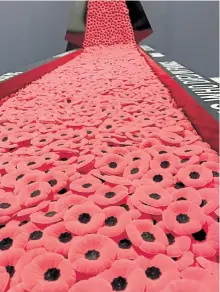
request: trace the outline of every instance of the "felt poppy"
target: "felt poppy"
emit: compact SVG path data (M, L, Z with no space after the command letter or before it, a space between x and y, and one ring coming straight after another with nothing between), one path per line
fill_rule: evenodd
M199 161L199 156L193 155L194 156L187 157L183 157L179 158L179 167L184 167L190 165L197 164Z
M36 257L28 264L26 266L23 270L21 277L23 286L27 291L31 291L35 292L40 291L44 292L53 290L58 291L69 291L69 288L75 283L76 279L75 273L71 264L71 263L62 256L58 254L48 252L48 253L40 255Z
M170 283L171 281L180 279L180 275L178 269L177 263L167 256L162 254L157 254L154 258L149 260L142 256L139 257L135 260L140 267L144 270L145 274L145 280L146 290L149 291L155 292L160 291Z
M17 216L20 217L29 215L33 213L35 213L43 209L49 205L50 201L49 200L47 201L43 201L36 205L32 206L29 208L24 208L19 211L18 210Z
M113 188L107 185L101 185L93 195L89 197L89 200L91 200L97 204L101 206L105 206L117 204L124 200L128 195L128 189L124 186L117 186L113 187Z
M166 249L167 244L168 246L167 238L164 232L159 226L155 225L153 225L152 221L148 220L134 220L126 226L126 232L131 242L145 253L150 254L164 253Z
M202 200L200 206L205 214L209 214L215 210L216 210L219 205L218 191L216 189L212 188L205 188L198 190L199 195L200 194Z
M94 166L100 170L103 174L112 175L117 175L122 174L126 164L124 158L119 155L115 154L108 154L96 161Z
M101 181L98 179L90 175L86 175L74 181L70 184L70 189L74 191L79 193L83 193L86 194L95 192L101 185Z
M0 266L0 278L1 288L3 292L5 291L8 285L8 284L10 277L9 273L7 272L5 268Z
M77 283L76 283L70 288L69 292L94 292L98 291L102 286L102 291L109 292L113 291L112 290L110 284L105 280L100 277L94 277L87 280L82 280Z
M159 169L168 170L170 173L175 174L180 165L178 160L176 156L172 154L161 154L154 158L150 163L151 170L152 169Z
M129 212L119 206L111 206L113 207L108 207L102 210L105 216L105 218L104 225L98 229L98 233L110 237L115 237L121 235L125 230L126 225L132 220L132 218Z
M142 160L136 160L138 161L133 161L128 164L125 168L123 173L123 177L124 177L130 180L138 179L139 178L148 171L148 163L146 163Z
M68 177L66 174L60 171L55 171L52 169L47 173L46 173L42 179L42 182L46 182L50 185L51 189L52 192L55 193L59 191L67 185Z
M194 188L190 187L187 187L183 188L177 189L172 192L173 200L176 201L187 200L197 205L199 205L203 202L202 201L199 191L198 191Z
M180 280L171 281L161 292L186 292L184 291L193 292L206 292L210 291L206 289L200 284L199 279L195 280L182 279Z
M142 177L140 181L142 185L143 184L146 185L151 184L163 187L165 188L171 186L173 183L173 177L171 173L169 171L160 169L152 169L148 171L147 174Z
M78 157L78 161L76 167L77 171L81 173L87 173L93 168L95 160L95 156L90 154L86 155L83 155Z
M59 159L59 155L57 153L53 152L48 152L44 153L41 157L43 158L45 164L50 165L48 164L52 164Z
M111 286L111 291L126 291L133 292L131 291L144 292L145 290L145 276L144 271L140 268L138 266L134 261L132 261L125 259L121 259L123 260L116 260L113 264L110 269L106 270L99 275L102 278L108 282Z
M19 205L27 207L31 207L37 204L46 199L51 192L51 187L48 183L44 182L35 182L30 184L25 187L18 193L17 197L18 203Z
M161 130L163 131L158 132L158 137L160 138L164 145L171 146L176 146L180 145L183 140L183 138L179 135L178 134L167 131Z
M63 217L64 213L65 210L60 210L57 202L53 202L53 201L49 203L44 210L41 210L35 213L32 213L30 216L31 221L37 224L46 224L46 225L57 222L61 221Z
M199 281L202 287L208 291L211 291L216 292L219 290L218 287L218 279L214 276L204 269L197 267L189 267L181 272L181 275L182 279L195 281Z
M153 146L149 149L149 153L154 157L159 156L157 155L168 154L172 154L173 152L173 147L166 146L161 144L162 145L157 145Z
M47 134L41 134L43 135L39 135L31 140L31 144L36 147L43 147L50 144L54 139L54 137L51 133L51 135Z
M14 191L16 194L20 192L20 190L24 188L33 183L41 181L43 176L45 175L45 173L41 171L37 170L32 170L28 172L25 172L24 171L24 176L20 177L16 180L15 187ZM23 173L21 173L22 174L23 176Z
M102 235L93 234L89 234L82 237L77 237L73 238L72 243L69 250L68 258L73 264L73 268L78 272L85 274L94 275L99 273L110 267L113 263L116 258L117 254L117 247L115 243L110 239Z
M8 250L14 248L24 248L26 244L26 235L21 229L20 231L18 227L11 225L12 226L7 226L4 228L0 229L0 253Z
M43 244L46 249L50 252L52 252L60 254L66 257L68 256L68 252L73 238L73 234L66 229L65 226L64 222L60 222L58 223L50 226L45 229L44 232L45 235L43 239ZM53 242L53 244L50 243Z
M79 205L83 203L87 202L87 198L79 195L75 195L70 192L67 192L67 195L65 196L66 193L59 195L60 196L58 201L57 204L57 208L61 211L67 210L71 208L72 206ZM65 191L63 190L62 190L62 193Z
M205 258L201 256L200 256L196 258L197 263L203 268L208 271L208 272L216 277L218 277L219 273L219 267L218 263L212 261Z
M9 220L11 215L12 217L13 215L13 214L17 213L21 208L17 201L17 198L13 195L9 193L5 192L5 193L0 194L0 215L1 213L0 222L1 222L2 217L8 217Z
M186 251L179 257L172 257L173 260L176 261L176 262L178 266L178 270L181 271L185 269L194 264L194 254L190 251Z
M42 166L45 162L42 156L30 156L32 157L27 157L22 159L17 165L17 168L20 169L26 168L34 170L32 169L38 169L42 167Z
M177 148L174 150L174 154L180 157L190 157L192 156L201 154L203 152L203 148L195 145L185 145L187 146L182 146Z
M164 210L162 215L164 224L167 229L174 232L179 235L188 235L199 231L202 227L205 224L206 220L204 213L200 207L199 206L188 201L182 200L184 201L177 201L170 204L166 210Z
M212 171L202 165L189 165L184 168L182 168L178 171L177 176L179 180L183 182L186 186L198 187L202 187L206 185L211 182L213 178Z
M203 163L203 167L204 166L208 168L212 171L213 179L215 183L219 184L219 164L215 162L210 162L212 161Z

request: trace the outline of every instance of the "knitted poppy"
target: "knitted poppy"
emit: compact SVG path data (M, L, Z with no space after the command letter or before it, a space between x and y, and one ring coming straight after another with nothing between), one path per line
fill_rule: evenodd
M102 210L91 202L86 202L82 204L74 206L65 213L64 220L66 228L74 234L81 235L87 234L90 233L95 233L103 224L105 220L105 216Z
M144 270L145 274L145 279L146 291L150 291L155 292L160 291L170 283L171 281L180 279L180 275L178 269L177 263L165 255L161 254L157 254L154 258L149 260L142 256L139 257L135 260L140 267Z
M21 276L22 280L22 285L26 290L35 292L40 291L44 292L49 291L69 291L69 288L74 284L76 279L75 277L75 273L71 264L71 263L62 256L57 254L48 252L48 253L40 255L34 258L24 269Z
M107 185L101 185L94 194L95 195L90 196L89 199L101 206L115 205L115 204L119 203L123 200L128 196L128 189L124 186L117 186L113 187L113 188Z
M205 290L206 292L211 291L215 292L219 291L218 286L218 279L204 269L197 267L189 267L181 272L181 276L182 278L187 280L198 281Z
M19 205L27 207L31 207L38 204L39 203L47 198L51 191L51 187L48 183L44 182L35 182L30 184L25 187L18 193L17 197Z
M164 169L169 171L170 173L175 174L180 165L178 159L175 155L171 154L161 154L153 159L150 163L151 170L152 169Z
M119 155L115 154L108 154L101 158L95 162L95 168L97 168L103 173L109 175L118 175L122 173L124 169L126 164L124 160L124 158Z
M215 255L219 247L218 238L219 234L218 233L218 224L219 223L210 221L205 224L199 231L192 233L191 239L192 241L192 249L193 253L197 256L211 257L211 256Z
M43 240L43 244L46 249L50 252L52 252L60 254L64 256L65 257L67 257L70 246L72 242L73 237L72 233L68 231L65 227L65 226L64 222L61 222L54 225L47 227L44 231L45 236L44 236ZM53 242L53 244L50 243Z
M164 232L159 226L155 225L149 220L133 220L131 223L126 226L126 232L128 236L128 237L133 244L146 253L151 254L163 253L166 249L167 244L168 246L167 238Z
M165 188L171 186L173 183L173 177L171 173L166 170L158 169L152 169L148 171L146 175L144 175L140 181L142 185L143 184L146 185L151 184L163 187Z
M87 280L82 280L77 283L76 283L70 288L69 292L95 292L99 291L100 287L102 287L102 291L109 292L111 292L112 291L111 286L107 281L99 277L94 277Z
M86 194L95 192L101 185L101 181L99 179L93 178L95 177L88 175L86 175L74 181L70 184L70 189L79 193L83 193Z
M129 211L128 213L125 209L118 206L111 206L113 207L108 207L102 210L105 216L105 218L104 225L98 229L98 233L110 237L115 237L121 235L125 230L126 225L128 225L132 218Z
M88 274L92 275L97 274L101 272L110 267L116 258L117 252L117 248L115 243L110 239L102 235L93 234L89 234L82 237L75 237L72 241L72 243L70 247L68 256L69 260L73 263L73 267L76 271L84 274Z
M35 213L32 213L30 216L31 221L37 224L45 224L47 225L53 223L58 222L62 220L64 214L64 210L60 210L58 205L57 202L50 202L49 204L43 211L41 210Z
M183 182L186 186L198 187L202 187L206 185L211 182L213 178L212 171L202 165L189 165L184 168L182 168L178 171L177 176L179 180Z
M132 261L125 259L121 259L123 260L118 260L114 262L110 269L106 270L102 273L101 272L100 277L107 281L111 286L111 291L131 291L144 292L145 290L145 278L144 271L140 268L138 266L134 261Z
M205 224L206 220L204 213L202 210L199 206L188 201L182 200L184 201L178 201L171 203L168 207L163 213L162 215L165 226L167 229L172 231L179 235L188 235L194 232L196 232L200 230L204 224Z

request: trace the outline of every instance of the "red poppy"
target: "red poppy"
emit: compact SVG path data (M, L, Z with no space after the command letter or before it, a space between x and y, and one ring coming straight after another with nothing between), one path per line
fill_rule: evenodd
M1 216L0 218L0 222L2 222L2 217L7 217L7 220L4 221L6 221L10 219L10 216L12 216L20 210L21 208L17 201L17 198L13 195L10 193L5 192L5 193L0 194L0 212Z
M200 206L205 214L209 214L215 210L216 210L219 205L218 190L213 188L204 188L197 191L200 195L202 200Z
M51 192L51 188L49 184L45 182L34 182L36 183L32 183L25 187L19 192L17 197L19 205L27 207L31 207L37 204L46 199Z
M179 135L178 134L167 131L161 130L163 131L158 132L158 136L162 141L164 145L172 146L176 146L180 145L183 140L183 138Z
M43 182L47 182L51 187L52 192L55 193L59 191L67 185L68 177L66 174L60 171L54 171L52 168L47 174L46 173L42 179Z
M70 129L61 129L55 132L57 133L54 134L54 138L57 140L61 139L65 139L67 140L73 137L74 136L74 132L73 130L69 128Z
M141 184L146 185L151 184L163 187L165 188L171 186L173 183L173 177L171 173L165 170L159 169L152 169L148 171L146 175L144 175L140 181Z
M204 289L208 292L209 291L217 292L219 291L218 286L218 279L204 269L197 267L190 267L182 271L181 276L184 279L195 281L199 281L199 282Z
M210 162L214 162L219 163L219 156L215 153L209 153L205 152L207 153L202 153L200 156L200 161Z
M24 269L21 276L22 280L22 285L26 290L35 292L40 291L44 292L51 291L63 291L67 292L71 286L75 283L76 279L75 273L71 264L71 263L62 256L57 254L48 252L48 253L40 255L34 258Z
M154 186L151 185L147 186L143 186L137 187L135 193L132 195L131 200L132 204L141 211L148 214L157 215L161 215L162 213L162 209L160 209L160 207L164 207L168 205L172 200L172 196L164 189L158 186Z
M207 162L203 163L203 166L208 168L212 171L213 179L216 184L219 184L219 163L213 162L209 161L211 162Z
M69 292L95 292L99 291L100 287L102 287L102 291L109 292L113 291L112 290L111 286L108 282L103 279L99 277L94 277L87 280L82 280L72 286L72 288L70 288Z
M35 183L41 181L43 176L45 175L45 173L41 171L37 170L31 170L33 171L25 172L24 176L23 176L17 180L16 179L15 188L14 190L16 194L20 192L20 190L24 188L33 183Z
M12 226L7 226L4 228L0 229L0 253L8 250L14 248L19 248L24 249L26 242L27 237L25 233L21 230L20 231L18 227L11 225Z
M95 156L90 154L86 155L83 155L78 157L78 161L76 167L77 171L81 173L87 173L93 168L95 160Z
M47 227L44 231L45 236L44 236L43 240L43 244L46 249L50 252L52 252L60 254L66 257L68 256L68 252L74 236L65 227L65 226L64 222L61 222L54 225ZM53 242L53 244L50 243Z
M152 169L164 169L169 171L170 173L175 174L180 166L178 159L175 155L171 154L161 154L153 159L150 163L151 170Z
M177 148L174 150L174 154L180 157L190 157L192 156L201 154L203 152L203 148L196 145L185 145L187 146L182 146Z
M115 204L119 203L123 200L128 196L128 189L124 186L117 186L113 187L113 188L107 185L101 185L94 194L95 195L90 196L89 199L101 206L115 205Z
M76 174L76 167L75 169L74 165L63 164L59 164L58 166L53 167L53 170L56 171L60 171L66 174L68 177L69 178L75 174ZM56 165L56 162L53 164ZM80 176L79 173L78 175Z
M144 161L145 160L136 160L138 161L133 161L129 163L127 167L126 166L124 170L123 177L124 177L130 180L139 179L137 178L143 177L141 176L147 172L149 167L148 160Z
M59 194L59 199L57 203L57 206L60 211L68 210L69 209L73 206L82 204L83 203L87 202L87 198L79 195L76 195L71 192L66 192L68 193L61 194ZM62 191L62 193L64 192L64 188Z
M200 284L199 279L195 280L182 279L180 280L171 281L161 292L186 292L184 291L193 292L207 292L210 290L207 290Z
M192 203L191 202L186 200L187 201L178 201L171 203L168 207L163 213L162 215L165 226L167 229L172 231L179 235L188 235L194 232L198 232L202 227L205 224L206 220L204 213L201 208L197 205Z
M172 154L173 152L173 147L167 146L160 144L162 145L157 145L153 146L149 149L149 153L154 157L157 157L158 155L167 154Z
M52 164L59 159L59 155L57 153L53 152L48 152L44 153L41 157L44 159L44 163L48 165L51 164Z
M128 236L132 243L146 253L151 254L163 253L166 249L167 244L168 246L167 238L164 232L159 226L155 225L149 220L134 220L126 226L126 232Z
M27 168L32 170L35 169L41 168L42 166L45 162L42 156L34 156L30 157L22 158L22 160L17 164L17 168L20 169L22 169Z
M110 267L116 258L117 252L117 248L115 243L110 239L102 235L90 234L81 237L75 237L72 242L69 252L68 256L69 260L73 263L73 268L78 272L85 274L89 274L93 275L101 272Z
M115 261L109 270L107 270L100 274L100 276L110 284L112 288L111 291L122 291L133 292L131 291L144 292L145 290L145 276L144 271L140 268L138 266L134 261L132 261L125 259L121 259L123 260L119 260Z
M197 164L199 161L199 156L194 155L190 157L183 157L179 159L179 165L180 167L184 167L190 165Z
M51 135L47 134L43 135L39 135L31 140L31 144L36 147L43 147L50 144L54 139L54 137L51 133Z
M108 154L98 160L96 160L95 164L95 168L99 168L100 171L105 174L110 175L117 175L122 174L126 164L124 160L124 158L119 155L115 154Z
M98 233L110 237L115 237L121 235L125 230L126 225L132 220L132 218L130 214L130 212L128 212L124 209L118 206L111 206L113 207L108 207L102 210L105 216L104 226L103 226L98 229Z
M157 254L153 259L149 260L142 256L139 257L135 260L140 267L145 271L145 279L146 291L148 291L155 292L160 291L170 283L171 281L180 279L180 275L178 269L177 263L165 255L161 254Z
M13 248L10 250L8 250L3 253L0 253L0 266L5 268L5 269L9 276L10 277L6 276L8 280L7 286L8 284L8 288L13 286L14 283L13 282L14 278L16 278L16 272L17 268L16 266L17 262L21 256L25 254L25 252L23 249L17 248ZM1 276L1 272L0 274Z
M46 224L46 225L57 222L61 221L63 217L64 213L65 210L60 210L60 209L57 202L50 202L50 203L42 212L42 210L35 213L32 213L30 216L31 221L37 224Z
M154 138L149 138L144 140L140 143L139 148L142 149L147 149L152 147L156 145L160 145L162 144L158 139Z
M184 168L182 168L178 171L177 176L179 180L183 182L186 186L198 187L202 187L206 185L211 182L213 178L212 171L202 165L189 165Z
M196 232L192 233L191 239L192 241L192 249L193 253L197 256L211 257L211 256L215 255L218 250L219 246L218 239L219 236L218 231L218 224L219 223L210 221L211 222L208 222L201 228Z
M97 179L90 175L86 175L74 181L70 184L70 189L77 192L86 194L88 193L92 193L96 191L101 184L101 181L98 179Z
M197 205L200 205L202 201L199 193L200 192L195 189L191 187L184 187L186 188L177 189L172 192L173 200L176 201L187 200Z
M73 153L60 152L59 155L59 159L54 162L54 165L57 166L67 166L67 167L71 165L71 166L74 170L75 166L75 162L77 161L77 156L73 156L72 157ZM74 155L76 154L75 152Z
M7 272L5 268L0 266L0 280L2 292L4 292L6 289L7 288L10 277L8 272Z
M206 270L211 274L215 276L216 277L220 276L219 275L219 267L218 263L212 261L205 258L201 256L199 257L197 257L196 260L200 266L204 268Z
M25 208L21 210L17 213L17 216L20 217L32 214L37 212L43 209L49 205L50 201L49 200L47 201L43 201L38 204L33 206L29 208Z
M176 261L176 262L178 266L179 271L181 271L185 269L194 264L194 254L190 251L186 251L179 257L172 257L173 260Z

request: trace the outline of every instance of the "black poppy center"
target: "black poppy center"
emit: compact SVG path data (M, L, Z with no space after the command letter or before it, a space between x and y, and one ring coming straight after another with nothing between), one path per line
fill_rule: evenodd
M175 238L171 233L167 233L169 234L166 234L169 244L170 245L174 244L175 240Z
M117 163L115 162L110 162L109 165L109 167L114 169L117 168Z
M113 279L113 282L112 280L111 284L113 291L122 291L126 289L127 285L128 284L126 279L120 276L118 277Z
M163 151L159 151L159 154L166 154L168 152L161 150Z
M2 142L6 142L8 139L8 137L4 137L2 140Z
M124 249L129 249L130 248L132 244L130 240L125 238L125 239L120 240L118 244L119 248Z
M49 212L48 212L44 215L47 217L52 217L57 213L55 211L51 211Z
M43 234L43 232L39 230L37 231L35 231L30 234L29 239L32 240L38 240L42 238Z
M118 221L116 217L112 216L108 217L105 221L105 224L108 226L115 226L116 225Z
M0 205L0 209L6 209L10 207L12 205L8 203L1 203Z
M139 168L133 168L130 172L130 174L135 174L139 172Z
M25 220L23 221L18 225L19 227L24 225L28 223L30 221Z
M148 269L145 271L146 276L152 280L156 280L156 279L160 278L161 274L161 272L159 268L153 266L153 267L146 268Z
M54 281L58 280L58 279L60 276L60 270L56 268L50 268L52 269L48 269L44 274L44 279L47 281Z
M153 178L153 181L156 182L161 182L163 179L162 175L158 174L159 175L155 175Z
M119 205L122 207L127 211L131 210L130 209L128 205L127 204L126 204Z
M158 194L156 193L152 193L148 195L150 196L149 197L156 200L158 200L162 197Z
M10 276L10 278L12 278L15 272L15 270L14 266L8 265L5 267L7 272Z
M91 219L91 218L90 214L86 213L83 213L79 215L78 219L80 223L87 224Z
M177 201L186 200L187 200L187 199L183 197L179 197L177 200Z
M59 191L58 190L58 194L60 194L61 195L66 193L67 191L68 190L64 188L62 189Z
M109 199L115 196L116 195L115 192L107 192L106 194L105 192L105 197Z
M203 228L202 230L201 228L201 230L197 232L192 234L193 238L198 241L204 241L206 238L206 233Z
M29 166L36 164L36 162L32 162L34 161L30 162L26 165Z
M40 190L36 190L32 192L30 196L31 198L39 196L41 193L41 191Z
M200 207L202 207L206 205L207 203L207 201L203 199L200 205Z
M200 178L200 174L197 172L190 172L189 177L192 179L199 179Z
M183 224L189 222L190 220L189 216L186 214L180 214L176 216L176 220L181 224Z
M100 257L100 253L98 251L94 250L90 250L86 252L85 257L86 259L91 260L96 260Z
M212 171L213 177L219 177L219 172L215 171Z
M24 178L24 174L19 174L21 175L17 176L16 181L22 178L23 176Z
M10 238L9 237L2 239L0 242L0 250L5 251L3 250L8 250L12 245L13 244L13 240Z
M174 186L175 189L180 189L185 187L185 185L181 182L177 182Z
M49 183L51 187L55 186L57 184L57 180L55 179L53 179L47 182Z
M72 239L72 234L68 232L63 232L65 233L61 233L59 236L59 238L58 238L60 242L65 243L70 242Z
M134 161L140 160L140 158L138 157L134 157L133 160Z
M179 162L184 163L190 160L189 159L189 158L185 158L183 159Z
M60 158L60 161L67 161L69 159L65 157L62 158Z
M92 186L92 184L88 183L84 184L81 186L84 188L88 188Z
M145 241L150 242L154 242L155 240L155 238L153 234L149 232L143 232L141 235L142 239Z
M170 165L171 164L167 161L162 161L160 164L161 167L164 168L164 169L169 167Z

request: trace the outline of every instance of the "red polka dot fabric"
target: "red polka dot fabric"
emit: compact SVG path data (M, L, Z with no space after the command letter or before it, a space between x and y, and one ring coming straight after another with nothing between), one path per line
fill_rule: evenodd
M62 292L109 292L114 291L139 292L218 292L218 233L219 211L218 189L219 185L219 159L217 154L197 133L181 109L177 107L168 89L161 82L136 47L125 1L89 1L85 47L82 54L3 100L0 107L0 282L0 292Z

